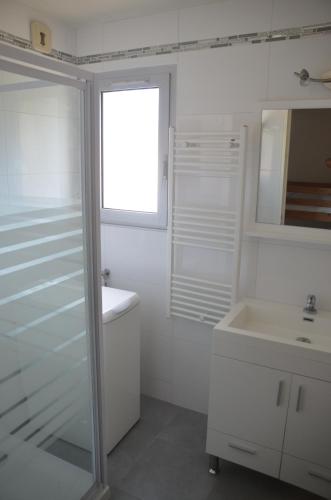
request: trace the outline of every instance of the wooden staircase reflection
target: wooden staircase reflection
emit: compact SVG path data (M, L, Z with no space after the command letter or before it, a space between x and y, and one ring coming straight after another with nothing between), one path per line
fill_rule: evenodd
M292 225L296 221L296 225L300 225L322 227L331 227L331 183L288 182L287 187L287 192L285 216L285 224Z

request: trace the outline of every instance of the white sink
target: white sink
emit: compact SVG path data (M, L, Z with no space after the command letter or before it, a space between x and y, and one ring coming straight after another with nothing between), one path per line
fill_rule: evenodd
M280 343L297 346L305 350L318 351L326 353L331 353L331 312L319 310L315 315L304 313L302 307L291 306L258 300L246 299L235 306L223 319L216 327L217 330L223 330L234 333L251 336Z
M301 307L280 304L258 300L244 300L233 308L213 330L210 394L208 417L207 451L211 454L284 480L331 500L331 436L330 432L331 412L331 313L319 310L316 314L305 314Z

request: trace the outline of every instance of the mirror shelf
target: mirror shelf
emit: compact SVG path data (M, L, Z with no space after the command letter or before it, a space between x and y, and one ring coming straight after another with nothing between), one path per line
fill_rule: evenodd
M249 222L250 229L246 231L248 236L270 239L305 242L331 245L331 146L330 141L331 99L313 100L275 101L261 102L261 120L260 155L255 216Z
M323 229L310 228L306 227L286 226L270 224L257 223L253 223L245 229L244 234L245 238L253 238L274 241L299 243L300 244L305 244L331 247L331 231Z

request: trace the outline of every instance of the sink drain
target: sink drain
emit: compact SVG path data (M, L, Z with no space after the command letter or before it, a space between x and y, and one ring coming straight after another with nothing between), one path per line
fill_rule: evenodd
M312 343L310 339L307 337L297 337L296 340L300 342L307 343L311 344Z

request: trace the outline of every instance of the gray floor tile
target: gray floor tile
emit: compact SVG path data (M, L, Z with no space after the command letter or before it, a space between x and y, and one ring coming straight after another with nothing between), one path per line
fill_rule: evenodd
M131 468L138 459L145 449L149 447L156 437L162 427L159 425L151 425L149 422L142 419L137 423L108 456L108 481L110 485L117 485L127 474Z
M142 419L132 428L132 429L121 441L118 446L114 450L115 453L118 448L130 458L135 461L141 453L148 447L158 434L160 431L160 426L152 425L148 422Z
M46 451L49 453L78 467L89 472L93 471L92 470L92 460L90 452L61 439L58 439L48 447Z
M121 450L119 445L108 457L108 483L112 486L117 486L121 481L128 473L135 462L133 458L127 453Z
M320 497L309 493L305 491L275 479L259 473L236 465L225 461L221 466L219 475L216 478L216 483L214 488L207 498L207 500L320 500Z
M153 426L157 426L160 431L163 427L167 425L181 412L181 408L178 407L169 403L145 396L142 396L141 401L141 416L143 420L149 422Z
M117 488L111 488L111 500L141 500L129 494L124 492Z
M180 413L172 420L170 424L161 431L158 437L170 443L182 446L192 451L205 452L207 423L207 416L200 413L182 409Z
M215 484L215 478L208 474L208 459L205 453L193 452L181 446L171 444L163 440L157 438L151 445L141 456L137 462L120 484L121 489L137 497L141 500L205 500Z
M140 455L148 448L159 433L181 412L180 408L171 404L148 397L142 396L141 403L141 419L121 441L108 457L108 481L110 485L117 486L121 480L125 477Z
M228 462L222 462L220 474L215 477L208 475L208 457L205 451L206 425L207 419L205 415L180 408L152 398L142 397L142 419L118 445L109 457L110 484L116 486L112 500L320 500L318 497L269 477Z

